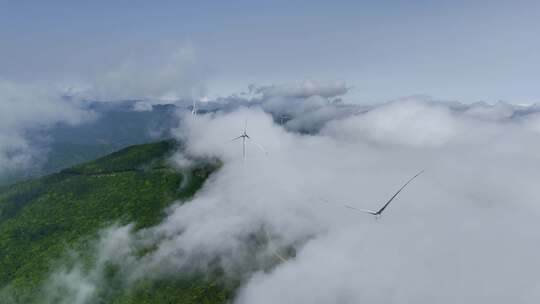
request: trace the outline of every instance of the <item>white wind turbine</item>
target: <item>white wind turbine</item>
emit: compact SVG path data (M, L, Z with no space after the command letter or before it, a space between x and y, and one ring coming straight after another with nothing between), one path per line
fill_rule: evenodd
M371 210L361 209L348 205L343 205L343 207L369 214L373 215L378 219L389 205L405 187L417 177L425 171L423 170L422 170L415 175L399 188L389 200L385 202L385 204L377 210ZM323 201L327 203L328 203L328 201L324 200Z
M194 115L194 117L197 116L198 109L197 108L196 100L194 98L193 102L192 109L191 113L193 117Z
M288 115L284 114L279 117L280 121L280 125L281 125L285 124L283 123L290 119L290 116Z
M246 157L246 141L249 140L254 144L262 151L266 154L267 154L266 150L259 144L253 141L249 135L247 133L247 120L246 118L244 126L243 133L239 136L230 140L231 142L234 141L241 139L242 141L242 156L244 161Z

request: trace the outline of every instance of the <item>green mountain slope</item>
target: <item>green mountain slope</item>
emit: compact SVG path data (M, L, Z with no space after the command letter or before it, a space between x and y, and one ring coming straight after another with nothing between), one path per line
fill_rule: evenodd
M164 209L177 199L189 198L197 191L208 176L217 168L216 164L203 165L181 172L171 169L167 164L167 159L176 144L170 140L155 143L133 146L94 161L73 167L39 179L27 181L0 188L0 303L6 303L9 295L13 303L40 303L39 288L61 258L70 250L84 251L96 237L98 231L114 223L124 224L134 222L137 229L157 224L164 216ZM114 292L114 296L101 298L100 303L223 303L232 295L231 288L207 277L203 278L176 278L164 281L144 281L136 285L134 290Z

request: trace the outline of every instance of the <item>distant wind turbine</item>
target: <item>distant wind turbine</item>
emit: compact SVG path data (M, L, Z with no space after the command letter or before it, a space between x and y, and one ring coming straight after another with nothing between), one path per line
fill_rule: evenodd
M413 180L425 171L423 169L411 178L404 184L399 189L381 208L375 211L373 210L360 209L349 205L343 205L344 207L358 211L366 213L373 215L377 218L379 218L385 210L390 204L405 187Z
M247 133L247 120L246 118L243 132L243 133L239 136L230 140L231 142L234 141L241 139L242 141L242 156L245 161L246 155L246 142L248 139L254 144L262 151L266 154L267 154L266 150L259 144L258 144L252 140L250 136Z
M197 116L198 109L197 108L196 101L194 98L193 102L192 109L191 113L193 117L194 115L194 117Z
M280 116L280 125L283 125L285 121L286 122L289 119L291 118L287 115L284 114Z

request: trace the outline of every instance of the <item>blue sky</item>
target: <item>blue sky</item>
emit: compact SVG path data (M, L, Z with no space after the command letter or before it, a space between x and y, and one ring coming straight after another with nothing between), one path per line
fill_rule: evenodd
M201 69L205 70L207 91L212 95L226 95L243 89L250 84L277 84L308 79L323 81L344 80L354 88L349 97L358 102L382 101L414 94L424 94L443 99L461 100L465 102L505 100L515 102L540 101L539 71L540 65L540 1L383 1L110 1L0 1L0 42L0 78L23 82L84 80L99 75L131 54L159 53L179 45L189 45L194 51Z

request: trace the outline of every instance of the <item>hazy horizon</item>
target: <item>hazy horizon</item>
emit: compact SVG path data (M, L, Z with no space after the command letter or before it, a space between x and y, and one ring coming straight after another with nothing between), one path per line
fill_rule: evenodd
M263 2L241 1L188 3L179 1L162 1L155 3L140 1L94 1L87 3L64 1L43 2L35 1L4 2L0 14L4 26L0 27L0 39L4 42L0 52L0 79L20 83L58 83L84 87L119 79L122 70L134 74L157 73L155 66L169 67L189 73L190 77L175 78L176 85L187 90L197 85L199 95L225 96L245 90L249 84L264 85L281 84L305 80L328 81L345 81L353 88L348 101L358 103L374 103L416 94L428 95L439 99L466 102L503 100L515 103L528 103L540 100L537 70L540 65L540 30L536 23L540 18L540 4L536 1L358 1L281 1Z

